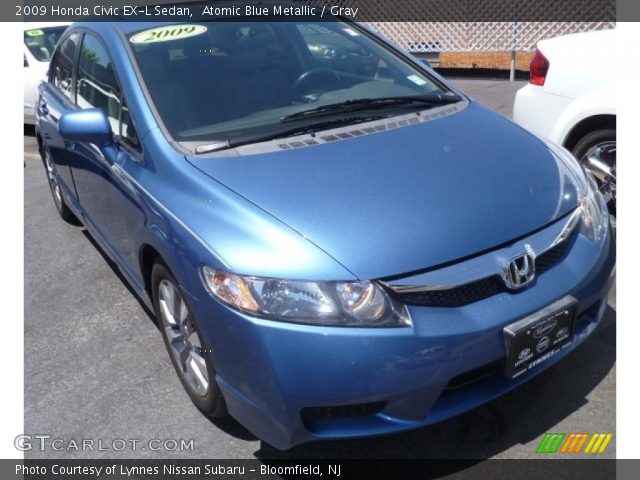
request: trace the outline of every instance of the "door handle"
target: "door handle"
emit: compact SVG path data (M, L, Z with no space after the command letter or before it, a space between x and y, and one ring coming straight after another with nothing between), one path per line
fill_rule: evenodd
M72 151L76 149L76 145L74 142L66 141L65 140L65 145L68 150L72 150Z

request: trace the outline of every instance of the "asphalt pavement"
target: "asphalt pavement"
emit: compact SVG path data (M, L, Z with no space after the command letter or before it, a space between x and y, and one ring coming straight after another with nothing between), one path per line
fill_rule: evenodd
M401 434L357 440L312 443L281 452L260 441L232 419L213 422L202 416L189 400L174 371L160 335L150 315L132 293L124 280L84 229L64 223L56 213L32 132L25 129L24 207L25 228L25 433L51 436L63 450L27 451L26 458L363 458L533 458L543 435L548 432L615 432L615 340L616 336L615 287L605 319L593 336L568 357L519 389L468 413L436 425ZM515 92L524 83L491 80L453 79L466 93L509 117ZM70 447L72 441L95 440L94 450ZM173 449L172 439L192 441L192 447L182 451ZM156 438L166 449L153 452L146 442ZM599 457L615 458L615 436L605 453ZM124 440L128 446L121 451L118 440ZM97 450L98 439L106 449Z

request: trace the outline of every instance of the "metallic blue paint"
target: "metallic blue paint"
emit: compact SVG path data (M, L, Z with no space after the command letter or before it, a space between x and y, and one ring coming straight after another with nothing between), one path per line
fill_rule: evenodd
M302 150L289 150L265 154L213 158L190 156L189 162L279 219L327 252L361 279L382 278L441 264L489 249L529 233L568 213L577 205L577 194L568 169L551 155L545 145L508 120L472 103L461 112L437 120L372 135L324 144ZM238 273L255 274L254 265L249 262L236 266Z
M66 140L73 142L78 142L91 143L101 147L109 146L113 141L111 126L104 111L100 109L94 108L67 112L61 116L58 130L61 137Z
M258 276L310 280L347 280L407 276L415 279L417 272L479 254L500 256L500 249L562 220L577 204L578 179L538 139L471 100L463 111L429 122L319 146L257 155L214 157L187 156L169 141L156 121L135 72L122 32L137 30L135 24L77 23L66 32L90 31L106 44L143 145L141 153L119 146L107 152L85 142L70 146L62 137L96 132L95 118L84 127L70 114L78 109L48 82L41 87L41 101L47 104L47 113L38 114L37 134L52 155L66 203L83 222L144 300L149 298L142 253L152 248L169 266L199 324L204 344L209 348L230 413L257 436L281 449L311 440L388 433L429 424L471 409L525 382L578 346L596 327L603 314L615 264L615 243L607 225L596 242L578 234L564 260L537 278L533 286L515 294L504 293L458 308L409 307L413 327L386 329L334 328L282 323L249 317L213 299L198 276L200 265ZM452 393L444 388L457 375L504 358L503 327L569 294L578 299L579 320L573 345L515 381L496 374ZM381 413L358 417L302 420L301 409L311 407L377 402L386 402Z

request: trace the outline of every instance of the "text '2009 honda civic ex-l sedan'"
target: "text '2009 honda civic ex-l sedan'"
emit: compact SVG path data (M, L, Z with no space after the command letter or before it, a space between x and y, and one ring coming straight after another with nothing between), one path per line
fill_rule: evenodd
M434 423L479 405L531 379L579 345L595 329L603 315L616 259L608 213L593 180L564 148L543 141L466 97L434 72L360 26L335 19L331 22L85 23L71 25L56 50L47 82L40 87L37 134L55 205L64 219L78 218L155 311L172 362L193 403L210 418L230 414L264 441L282 449L315 439L356 437L394 432Z

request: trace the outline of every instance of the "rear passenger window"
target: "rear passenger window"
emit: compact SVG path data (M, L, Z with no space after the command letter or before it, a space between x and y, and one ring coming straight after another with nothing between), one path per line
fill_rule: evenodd
M72 78L73 64L80 37L80 33L73 33L62 43L56 55L55 62L52 70L52 80L54 84L66 97L71 99L72 91Z
M121 93L110 58L102 44L96 38L89 34L85 34L81 49L77 75L76 96L76 103L81 108L100 108L105 112L111 124L114 134L119 135L119 122L121 111Z

